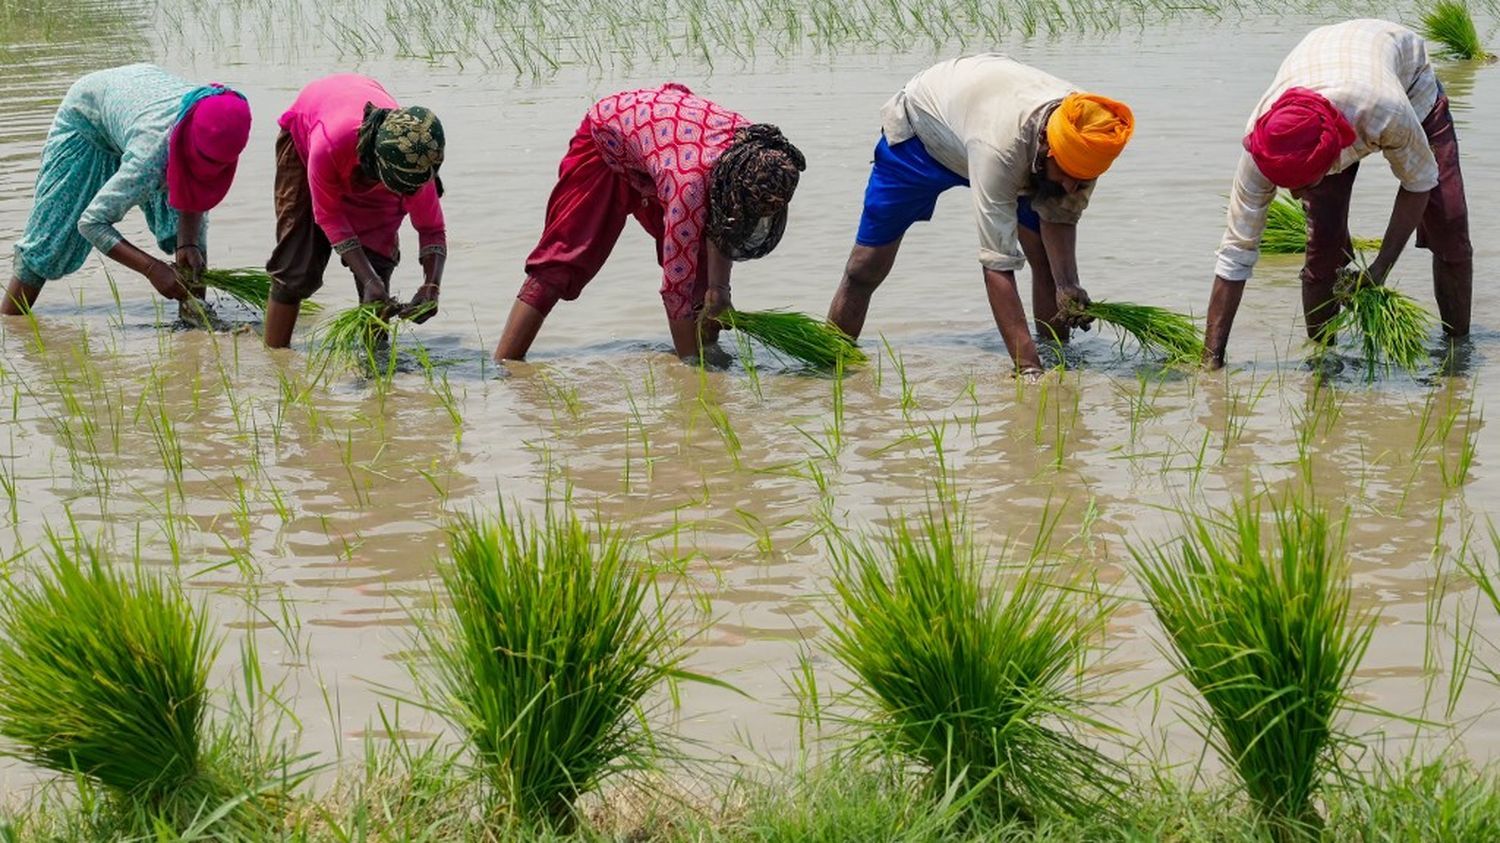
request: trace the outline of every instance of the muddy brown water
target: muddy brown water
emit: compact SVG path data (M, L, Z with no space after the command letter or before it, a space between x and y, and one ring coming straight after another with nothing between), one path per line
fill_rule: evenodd
M816 532L822 473L836 520L853 530L922 504L937 467L933 429L984 542L1026 546L1051 518L1058 550L1126 597L1135 597L1125 541L1163 539L1175 524L1172 506L1221 506L1252 482L1281 487L1309 473L1323 500L1350 508L1356 600L1379 613L1379 629L1359 675L1362 699L1397 713L1463 723L1463 749L1483 760L1500 748L1500 715L1486 715L1493 689L1476 678L1451 716L1443 709L1448 633L1427 623L1431 593L1470 528L1486 564L1497 564L1483 532L1500 490L1500 442L1483 417L1495 394L1500 299L1488 293L1500 207L1490 199L1500 177L1500 70L1440 64L1458 119L1479 264L1474 336L1446 368L1364 384L1353 361L1322 392L1303 360L1295 259L1266 258L1246 294L1227 375L1164 374L1105 335L1086 335L1065 353L1070 370L1035 387L1016 387L983 300L970 204L961 190L943 198L934 221L914 228L868 319L872 349L883 334L893 352L846 381L839 437L830 380L763 370L759 393L743 369L702 375L669 357L650 241L633 228L579 302L559 305L527 362L501 374L487 359L539 228L558 158L587 104L607 91L675 79L754 118L779 123L810 160L785 240L773 256L735 270L738 305L825 310L852 237L883 100L938 55L928 49L760 60L752 67L639 68L623 73L566 69L541 82L414 61L344 59L315 43L258 54L252 32L234 48L156 48L142 16L50 43L12 45L0 70L0 240L10 244L24 225L38 153L53 110L74 76L119 60L150 58L193 78L234 84L249 94L257 119L236 186L212 218L211 255L222 266L259 265L273 243L270 189L275 119L308 78L351 67L379 77L402 100L430 105L447 125L450 257L440 317L415 331L447 376L451 402L418 372L402 372L385 392L349 377L312 387L305 402L285 399L306 386L305 323L292 352L266 353L254 333L220 335L164 330L145 282L116 271L118 305L100 261L45 291L35 334L17 322L0 326L7 411L0 412L0 465L17 492L0 528L0 559L32 546L69 517L115 553L178 569L234 641L254 629L270 674L287 682L308 751L356 754L390 696L409 692L410 606L429 599L445 515L515 498L531 509L568 486L579 504L645 537L692 635L689 665L745 692L687 685L668 726L716 755L787 757L799 740L788 686L800 652L808 651L828 689L843 687L842 671L824 655L829 559ZM1093 295L1202 311L1244 117L1285 52L1318 17L1187 23L1002 46L1066 78L1132 103L1140 125L1129 151L1100 185L1079 237L1083 278ZM1102 663L1115 693L1147 687L1168 673L1148 611L1129 600L1114 618ZM1167 697L1126 698L1104 710L1128 734L1166 741L1189 758L1198 750ZM1376 160L1358 182L1353 230L1378 236L1396 183ZM1396 280L1431 307L1426 257L1412 249ZM1473 611L1474 589L1455 577L1438 614L1445 626ZM319 300L335 308L353 303L352 283L334 269ZM1423 444L1422 415L1457 417L1448 438ZM1500 643L1500 618L1484 605L1473 616L1480 634ZM1363 717L1358 726L1407 738L1411 723ZM8 789L35 778L12 761L0 773ZM714 426L709 406L730 419L737 449ZM440 727L407 712L402 726L424 735ZM1467 476L1456 477L1465 440L1476 446ZM396 282L408 294L418 279L410 261ZM1478 654L1500 668L1500 654L1482 644Z

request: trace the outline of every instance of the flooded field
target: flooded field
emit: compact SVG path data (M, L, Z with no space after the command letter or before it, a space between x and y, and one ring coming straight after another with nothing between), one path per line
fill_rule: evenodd
M380 32L366 27L358 50L328 43L354 35L274 36L264 13L226 3L215 26L167 6L120 12L95 29L15 31L0 66L0 240L12 243L25 223L40 145L56 105L76 75L128 59L150 59L193 79L231 83L249 96L256 123L233 190L211 217L210 262L223 266L262 265L273 244L271 189L275 120L307 79L345 68L377 76L402 101L430 106L447 126L448 267L439 317L405 333L438 363L429 371L410 365L386 386L309 371L304 324L287 352L266 352L255 330L215 334L172 329L143 279L105 270L97 255L80 274L49 286L32 322L1 324L0 560L15 557L70 521L120 556L176 569L231 634L257 636L268 673L287 680L308 752L352 754L409 685L410 607L430 601L446 517L514 498L528 507L561 495L642 537L690 627L690 667L744 692L686 683L672 730L702 743L706 754L788 756L800 740L791 678L805 654L831 690L848 680L826 654L830 562L819 531L826 517L853 529L920 506L946 470L996 555L1050 533L1054 555L1128 598L1112 622L1101 665L1121 699L1106 715L1123 730L1195 756L1202 744L1155 694L1131 695L1168 675L1157 629L1130 576L1127 543L1160 540L1180 524L1174 509L1220 507L1248 488L1309 484L1325 503L1349 508L1357 601L1380 617L1357 690L1372 707L1459 725L1464 749L1481 763L1500 752L1500 723L1480 682L1447 710L1453 632L1472 622L1478 655L1500 669L1500 620L1455 568L1459 554L1497 565L1487 526L1500 498L1500 441L1486 420L1500 388L1500 300L1489 283L1500 249L1486 234L1500 227L1500 68L1440 63L1459 129L1479 271L1472 338L1449 349L1434 335L1431 367L1367 384L1354 358L1316 372L1305 363L1296 258L1266 257L1247 291L1223 373L1164 372L1104 331L1081 336L1039 385L1017 384L984 300L968 198L945 196L933 222L914 228L870 312L864 343L878 361L840 381L777 370L702 372L671 357L650 240L633 225L582 299L556 309L527 362L502 369L488 359L540 228L559 159L585 108L603 93L673 79L756 120L778 123L809 159L782 244L771 257L735 269L737 306L825 312L852 241L882 103L916 71L958 48L894 34L840 50L800 49L714 63L641 50L633 62L574 63L545 70L447 55L377 58ZM1081 277L1093 296L1204 311L1243 122L1286 51L1326 13L1209 20L1195 16L1114 32L995 36L993 46L1133 106L1139 126L1128 151L1100 183L1080 232ZM1356 187L1353 232L1378 236L1397 183L1375 161ZM1411 248L1393 280L1431 309L1429 257ZM355 302L346 273L334 268L319 299L329 308ZM1369 716L1359 725L1398 738L1443 731ZM0 767L5 790L34 779L20 763ZM398 297L419 283L412 258L395 275ZM408 735L439 728L414 710L401 713Z

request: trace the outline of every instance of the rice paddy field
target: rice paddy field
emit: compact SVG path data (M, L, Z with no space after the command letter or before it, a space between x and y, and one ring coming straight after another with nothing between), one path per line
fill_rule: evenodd
M628 677L651 732L566 750L636 758L651 771L606 781L589 808L627 824L653 791L745 818L796 817L805 804L878 805L908 839L960 839L973 825L922 831L973 793L907 787L903 771L849 760L846 747L863 736L954 782L954 757L905 730L874 652L935 626L881 627L923 601L880 592L870 577L902 554L898 523L938 508L978 550L945 550L966 581L942 597L974 611L975 652L1043 648L1067 670L1014 692L1028 700L1018 752L1062 753L1064 771L1105 770L1092 783L1149 778L1158 810L1282 810L1233 755L1229 730L1213 732L1185 658L1158 618L1165 574L1140 583L1155 547L1208 518L1233 527L1246 494L1263 493L1323 512L1333 558L1301 593L1331 593L1326 611L1286 621L1351 660L1317 675L1335 734L1273 758L1303 758L1321 782L1376 781L1436 758L1499 805L1488 769L1500 756L1500 599L1481 575L1500 579L1500 439L1490 425L1500 399L1500 302L1489 283L1500 260L1500 72L1477 61L1435 59L1458 125L1478 265L1473 336L1449 346L1434 329L1416 371L1369 371L1355 339L1315 356L1300 321L1299 255L1266 255L1246 293L1223 372L1167 367L1104 327L1044 353L1055 368L1033 385L1016 381L983 297L970 202L956 191L906 237L894 272L875 297L861 344L870 360L834 376L790 367L771 353L708 372L671 356L650 240L632 226L581 300L556 308L527 361L501 368L488 359L538 233L559 157L584 110L606 92L672 80L784 131L809 159L780 248L733 273L737 308L825 313L852 240L883 102L917 71L955 52L1000 49L1133 106L1139 124L1129 149L1099 185L1079 235L1081 275L1093 298L1164 306L1202 317L1244 120L1285 54L1311 26L1359 14L1419 24L1425 6L1352 3L1205 4L926 0L909 4L670 0L639 9L591 1L539 4L439 0L93 3L88 0L0 0L0 241L21 234L45 130L71 80L92 69L136 59L245 91L256 114L251 140L229 198L211 215L210 264L225 268L261 266L274 243L271 189L275 119L308 79L351 68L379 78L403 102L430 106L445 123L449 257L439 315L400 332L376 369L319 364L317 314L304 314L290 351L264 350L253 310L220 298L226 331L181 330L142 280L92 259L83 272L47 288L33 319L0 323L0 562L15 588L47 578L49 534L81 536L108 568L173 582L207 622L211 722L258 710L296 759L293 791L308 802L362 776L398 779L451 748L511 745L515 731L485 734L453 688L484 670L422 672L481 645L442 626L450 589L468 581L453 553L455 518L552 513L566 499L587 529L606 524L632 543L629 587L577 586L604 601L628 598L663 629L629 627L651 667ZM1005 821L1025 824L1069 801L1068 779L1010 757L964 765L969 784L997 785ZM77 804L72 783L15 756L0 762L0 815L21 818L1 839L41 839L30 812ZM1352 815L1377 828L1381 814L1350 791L1299 782L1297 810L1262 831L1274 840ZM1377 159L1361 169L1350 229L1379 235L1397 183ZM1410 248L1390 281L1434 313L1427 254ZM353 282L335 265L317 299L327 315L356 305ZM331 833L326 816L300 839L491 839ZM483 792L521 793L526 768L514 760ZM392 286L404 298L421 282L412 246ZM1038 612L1035 629L984 619L989 610ZM1067 584L1067 601L1029 595L1034 577ZM1496 44L1495 10L1475 4L1479 36ZM977 658L966 678L1006 675L1005 665ZM557 797L514 796L555 821ZM682 817L645 824L664 836L695 827ZM806 802L774 784L789 768Z

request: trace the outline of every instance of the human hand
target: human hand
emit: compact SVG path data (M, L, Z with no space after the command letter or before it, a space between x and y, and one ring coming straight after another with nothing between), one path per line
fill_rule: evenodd
M409 303L402 307L399 315L403 318L408 319L416 324L422 324L438 313L440 287L435 284L423 284L418 290Z
M1085 311L1092 302L1086 290L1079 285L1056 284L1056 299L1058 310L1058 317L1068 326L1088 331L1093 320Z
M176 267L158 259L152 258L152 262L145 274L148 280L156 291L165 298L175 301L181 301L190 297L189 292L179 275Z
M203 298L203 290L202 277L207 267L205 255L201 247L191 244L179 245L175 252L175 265L180 279L194 298Z
M729 286L710 286L705 295L703 314L704 319L712 319L727 310L732 308L731 294Z

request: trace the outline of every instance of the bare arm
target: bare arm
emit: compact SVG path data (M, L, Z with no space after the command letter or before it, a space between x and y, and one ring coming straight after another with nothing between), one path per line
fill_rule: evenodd
M1245 283L1232 281L1216 276L1214 280L1206 321L1205 336L1205 365L1215 369L1224 366L1228 338L1244 291Z
M206 255L200 239L202 230L203 214L199 212L180 212L177 233L175 260L177 270L192 297L201 299L203 295L202 275L206 268Z
M1369 268L1369 273L1374 283L1381 284L1393 267L1420 223L1429 202L1431 191L1413 192L1403 188L1399 189L1378 255Z
M697 358L701 348L717 343L720 327L714 317L732 307L730 279L733 263L710 242L707 247L707 261L705 269L707 285L703 307L698 318L682 319L669 319L669 328L675 351L680 358Z
M356 245L340 255L352 272L360 292L360 299L363 304L388 302L389 294L384 281L374 267L362 246Z
M986 268L983 273L987 295L994 319L1016 368L1023 372L1041 370L1040 359L1029 329L1025 312L1016 286L1014 273Z
M1043 219L1041 223L1041 233L1056 288L1058 312L1068 323L1085 327L1089 321L1082 312L1090 303L1089 296L1079 282L1076 256L1077 226L1072 224L1051 223Z

